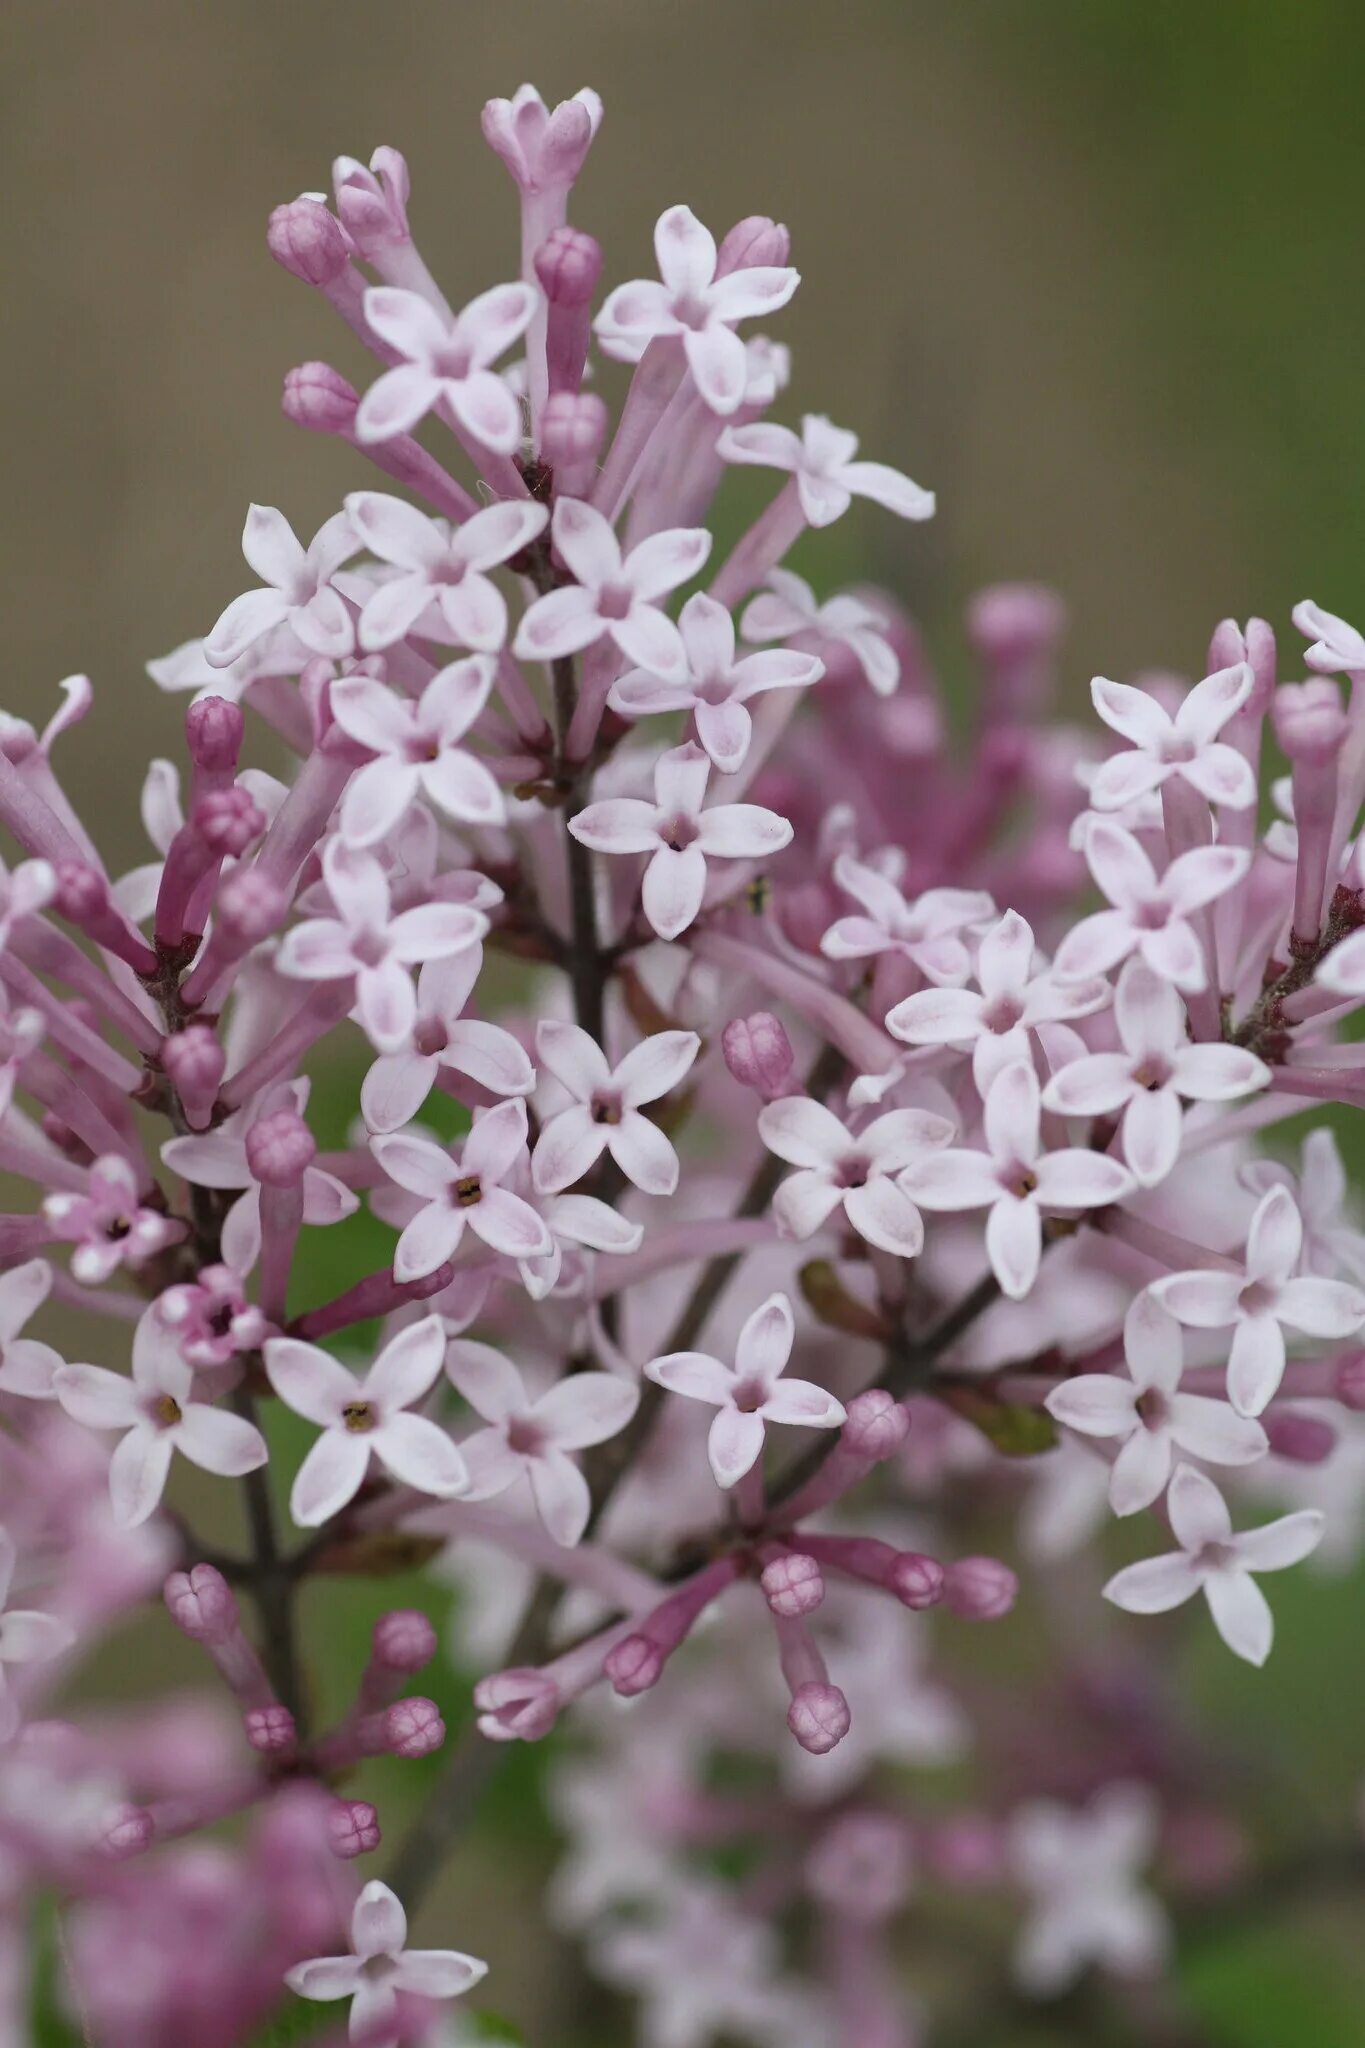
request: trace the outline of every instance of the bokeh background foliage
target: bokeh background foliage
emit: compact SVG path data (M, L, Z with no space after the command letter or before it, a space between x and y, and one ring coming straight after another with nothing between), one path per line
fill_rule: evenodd
M1151 665L1196 671L1213 621L1257 609L1281 627L1304 594L1358 620L1365 608L1365 267L1358 252L1365 195L1365 8L1350 0L597 0L404 0L383 10L356 0L8 0L0 20L0 386L6 394L3 577L7 709L41 719L58 676L84 667L99 690L95 718L65 749L63 767L116 865L143 858L133 781L149 751L173 751L181 707L151 693L140 664L207 625L242 583L236 543L248 499L278 503L307 531L361 480L354 458L285 424L276 404L283 369L316 354L363 374L347 336L266 257L261 230L272 203L324 182L331 156L393 141L410 155L423 250L456 297L512 272L514 195L478 137L478 105L530 75L552 97L591 82L605 95L609 121L575 208L607 245L610 278L642 273L654 215L682 196L716 227L751 209L785 217L806 282L783 323L797 362L789 407L824 409L941 494L930 530L844 521L817 573L878 575L913 602L948 676L961 673L960 601L979 582L1027 575L1056 583L1073 609L1068 688ZM1276 1590L1280 1650L1258 1677L1196 1638L1177 1670L1218 1728L1265 1837L1342 1829L1361 1792L1362 1583L1300 1574ZM537 1897L553 1846L536 1791L544 1758L517 1751L422 1923L493 1960L488 1992L544 2048L605 2048L617 2024L581 1980L571 1953L537 1930ZM1182 1975L1210 2048L1359 2048L1365 2029L1357 1902L1312 1905L1190 1943ZM423 1603L444 1623L449 1593L419 1579L324 1584L304 1604L321 1710L342 1706L371 1618L386 1604ZM194 1684L201 1667L154 1622L96 1675L103 1690L133 1694L152 1662L163 1678ZM435 1765L371 1768L391 1840ZM979 2038L999 2048L1107 2036L1001 2014ZM318 1234L317 1298L345 1283L359 1247L342 1231ZM1002 1684L1027 1649L1028 1601L996 1638ZM454 1726L467 1711L468 1674L429 1678ZM321 1124L344 1119L348 1078L319 1077ZM932 1938L911 1936L906 1963L937 1975ZM54 2014L44 2042L78 2039ZM282 1483L300 1447L280 1438Z

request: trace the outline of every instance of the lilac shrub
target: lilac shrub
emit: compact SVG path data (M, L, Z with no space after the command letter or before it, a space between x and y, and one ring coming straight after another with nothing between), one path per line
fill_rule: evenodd
M285 377L286 415L350 445L361 485L310 539L256 504L242 534L252 585L150 674L188 697L185 767L152 762L141 805L156 858L115 878L62 788L57 743L92 707L79 677L42 735L12 716L0 728L0 814L19 856L0 878L1 1165L32 1197L0 1223L0 2035L30 2039L31 1959L57 1914L58 1995L89 2038L119 2048L235 2048L298 1996L349 2003L352 2041L472 2042L479 2025L445 2011L485 1970L461 1951L410 1946L407 1925L504 1747L564 1729L547 1781L563 1849L546 1910L633 2005L645 2048L733 2042L909 2048L936 2025L899 1956L917 1912L1013 1912L1001 1997L1060 1993L1096 1964L1161 2013L1181 1911L1258 1882L1234 1800L1200 1796L1202 1739L1152 1665L1179 1606L1258 1666L1274 1635L1263 1577L1353 1540L1365 1389L1365 1256L1330 1128L1319 1121L1295 1171L1255 1147L1304 1110L1365 1105L1365 1061L1347 1033L1365 993L1365 875L1354 836L1365 788L1365 638L1310 602L1296 609L1309 681L1280 683L1270 626L1217 624L1202 680L1095 681L1089 731L1046 722L1064 616L1045 590L987 590L967 618L981 688L972 746L950 745L942 692L910 619L875 588L822 596L784 563L859 502L914 525L935 500L822 416L781 423L788 354L761 330L799 287L785 227L753 215L718 241L683 204L658 218L657 275L600 289L603 251L566 213L602 115L591 91L551 109L527 86L483 115L521 204L520 274L452 307L411 237L405 160L387 147L271 216L270 253L336 311L376 364L363 393L322 360ZM423 1759L448 1741L440 1706L414 1688L439 1646L425 1612L383 1614L343 1715L318 1729L300 1584L425 1553L476 1686L450 1757L377 1877L385 1818L347 1782L364 1758ZM215 1674L222 1711L148 1699L133 1718L72 1704L82 1664L155 1601ZM1031 1671L951 1683L953 1636L1019 1602ZM312 1246L364 1206L385 1251L320 1302ZM341 1049L364 1076L334 1133L309 1098ZM726 549L730 466L764 472L763 509ZM80 1311L86 1362L37 1336L48 1303ZM248 1547L220 1551L206 1519L236 1489ZM1262 832L1257 790L1269 738L1289 762ZM1108 1516L1145 1531L1110 1575ZM288 773L243 766L250 733Z

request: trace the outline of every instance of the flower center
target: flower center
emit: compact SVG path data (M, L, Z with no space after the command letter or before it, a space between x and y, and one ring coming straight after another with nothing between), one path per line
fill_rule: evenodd
M1135 1405L1136 1414L1147 1430L1158 1430L1165 1426L1169 1418L1169 1405L1166 1397L1159 1389L1149 1388L1140 1396Z
M986 1029L994 1034L1004 1035L1020 1023L1023 1013L1023 1005L1016 996L1001 996L989 1005L983 1013L982 1021Z
M1162 739L1159 751L1160 757L1164 762L1175 764L1188 763L1195 758L1196 748L1192 740L1177 733L1171 733Z
M456 382L462 381L469 376L471 365L469 352L466 346L452 341L437 351L432 363L433 373L439 377Z
M1138 905L1131 913L1132 921L1137 928L1145 930L1161 930L1168 924L1171 914L1170 906L1159 898L1154 897Z
M1242 1288L1239 1295L1239 1306L1243 1313L1249 1316L1258 1316L1273 1312L1278 1291L1265 1282L1260 1280L1251 1282Z
M468 1208L477 1204L481 1199L482 1190L479 1175L466 1175L455 1181L452 1192L455 1205L461 1208Z
M698 826L693 818L679 814L659 826L660 837L664 845L672 850L680 852L692 845L698 837Z
M522 1414L511 1418L507 1426L507 1441L509 1448L516 1454L534 1458L543 1452L545 1439L543 1429L530 1415Z
M355 1434L369 1433L376 1427L377 1417L373 1404L367 1401L356 1401L345 1404L342 1411L343 1424L347 1432Z
M170 1428L182 1421L182 1410L175 1398L168 1394L162 1394L151 1403L150 1412L151 1418L160 1428Z
M417 1052L427 1057L434 1056L445 1050L449 1042L449 1035L445 1025L438 1017L420 1018L414 1032L414 1044Z
M1020 1164L1016 1164L1002 1174L1001 1181L1006 1192L1021 1200L1026 1199L1036 1193L1039 1184L1036 1172L1030 1167Z
M620 1124L624 1113L619 1098L605 1095L595 1095L592 1102L591 1111L592 1119L596 1124L614 1126Z
M845 1189L852 1189L864 1186L870 1175L870 1164L863 1155L854 1153L847 1156L841 1161L837 1170L838 1184Z
M1171 1076L1171 1069L1169 1063L1156 1054L1146 1056L1134 1069L1132 1077L1137 1085L1150 1092L1158 1091L1167 1084Z
M360 965L369 968L379 967L387 957L389 950L389 941L384 933L376 931L363 931L354 935L351 940L351 951L354 958Z
M762 1407L767 1398L768 1390L766 1383L760 1377L750 1376L738 1381L732 1395L733 1404L741 1413L753 1413Z
M634 596L630 587L623 583L608 582L601 587L597 596L597 609L600 617L609 620L622 620L629 616L634 602Z

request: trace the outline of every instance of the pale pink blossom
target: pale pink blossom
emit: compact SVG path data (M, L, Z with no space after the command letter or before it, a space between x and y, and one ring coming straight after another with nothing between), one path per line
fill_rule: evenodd
M934 1151L950 1144L955 1132L950 1121L921 1108L889 1110L854 1132L828 1108L806 1096L793 1095L766 1105L759 1114L758 1133L771 1152L799 1169L780 1184L772 1204L782 1232L797 1239L809 1237L841 1207L848 1224L869 1243L903 1258L916 1258L924 1244L923 1220L903 1184L904 1173Z
M523 1478L528 1484L540 1519L556 1543L571 1548L580 1541L592 1510L588 1485L570 1453L610 1440L624 1428L638 1405L638 1388L608 1372L573 1373L533 1400L513 1362L487 1344L458 1339L450 1345L446 1369L453 1384L488 1426L464 1441L462 1448L470 1476L470 1500L484 1500L500 1495Z
M72 1646L76 1639L75 1630L59 1616L39 1610L15 1608L7 1605L17 1562L17 1549L10 1532L0 1525L0 1746L10 1741L19 1727L20 1709L7 1681L7 1667L50 1661Z
M1348 1180L1334 1131L1323 1125L1304 1135L1297 1176L1285 1162L1268 1158L1253 1160L1240 1171L1243 1183L1259 1195L1279 1183L1286 1186L1298 1209L1305 1233L1299 1269L1303 1272L1330 1278L1346 1277L1365 1287L1365 1235L1354 1221Z
M433 1420L408 1411L426 1398L441 1373L447 1341L441 1316L431 1315L398 1331L359 1379L320 1347L288 1337L271 1338L265 1346L265 1366L273 1390L286 1405L322 1430L295 1476L290 1503L292 1518L301 1527L317 1526L337 1514L357 1493L375 1456L398 1483L445 1500L466 1493L469 1478L459 1448Z
M448 408L461 429L482 446L510 457L521 439L521 409L493 365L527 329L535 313L539 296L535 286L520 282L496 286L473 299L453 321L418 293L386 285L366 291L363 310L370 328L404 360L381 375L362 397L355 418L356 437L365 444L411 432L431 410Z
M250 1273L261 1253L261 1184L253 1167L250 1135L257 1125L286 1112L302 1121L311 1083L302 1077L272 1089L209 1132L171 1139L162 1145L162 1161L191 1184L226 1191L243 1191L224 1216L220 1240L226 1265L237 1274ZM336 1177L310 1162L302 1167L303 1223L324 1227L343 1220L358 1208L358 1197Z
M57 880L54 868L46 859L34 859L21 862L11 870L0 859L0 950L7 946L15 923L47 907L56 892Z
M123 1265L136 1270L157 1253L184 1235L185 1225L158 1210L142 1205L136 1172L124 1154L109 1154L91 1163L84 1195L65 1191L46 1196L42 1206L43 1217L59 1239L76 1245L71 1257L72 1275L85 1285L99 1285Z
M1018 1808L1012 1818L1008 1846L1013 1875L1030 1899L1030 1910L1015 1947L1014 1971L1023 1989L1034 1996L1052 1996L1074 1982L1088 1964L1097 1963L1122 1976L1150 1976L1160 1970L1170 1943L1165 1912L1139 1882L1139 1873L1156 1853L1159 1815L1150 1789L1131 1783L1103 1787L1082 1810L1039 1799Z
M401 695L376 679L360 674L339 678L331 688L331 706L338 726L376 756L352 777L340 806L341 835L349 845L369 848L396 828L420 795L456 822L482 826L500 825L507 815L502 792L484 762L460 745L482 715L494 682L495 664L488 655L474 655L447 665L433 676L416 700Z
M1150 1505L1161 1496L1170 1478L1175 1450L1217 1465L1247 1466L1266 1454L1268 1444L1264 1429L1254 1420L1239 1415L1224 1401L1179 1390L1184 1358L1180 1325L1149 1291L1137 1295L1124 1321L1124 1348L1128 1377L1107 1373L1083 1374L1066 1379L1048 1395L1045 1405L1056 1420L1080 1434L1120 1444L1110 1475L1109 1498L1115 1513L1124 1517Z
M525 83L509 98L495 97L486 102L481 115L484 139L500 158L524 195L538 197L566 192L578 176L603 117L602 101L595 91L587 87L549 109L535 86Z
M345 506L360 542L376 557L404 572L382 582L362 606L359 623L359 644L366 650L385 649L411 632L484 652L496 652L506 641L508 620L505 599L486 571L508 561L544 530L550 517L546 509L527 500L498 502L483 508L458 527L432 519L404 501L387 494L367 491L349 494Z
M1124 963L1115 999L1115 1020L1122 1050L1085 1054L1058 1069L1043 1091L1044 1108L1070 1116L1121 1116L1124 1159L1141 1187L1154 1186L1166 1178L1178 1162L1182 1128L1182 1100L1225 1103L1270 1085L1270 1070L1254 1053L1230 1044L1190 1042L1183 1003L1175 988L1137 955Z
M1096 676L1091 685L1094 708L1107 725L1131 743L1131 751L1120 752L1101 763L1089 778L1089 801L1100 812L1117 810L1155 791L1173 777L1182 779L1212 804L1245 810L1255 799L1255 780L1247 757L1217 737L1250 695L1253 679L1250 665L1239 663L1208 676L1187 693L1173 719L1149 692Z
M225 1477L239 1477L267 1463L267 1446L259 1431L242 1417L193 1398L193 1371L153 1305L141 1318L134 1333L131 1377L89 1364L62 1364L54 1374L54 1389L63 1408L73 1419L92 1430L122 1432L109 1464L109 1488L115 1519L123 1528L136 1527L147 1519L159 1505L175 1451L200 1468Z
M305 551L282 513L273 507L251 504L242 540L243 555L265 585L235 599L225 610L203 643L204 658L213 669L226 669L243 658L268 635L285 626L307 652L336 660L351 653L355 643L353 616L334 584L335 573L357 552L358 543L349 518L343 511L326 520Z
M1306 666L1320 673L1365 673L1365 637L1358 629L1309 600L1303 600L1295 606L1292 615L1295 626L1311 643L1304 655Z
M734 626L729 610L704 593L695 593L683 606L678 622L686 654L686 674L665 679L642 668L632 669L616 681L608 699L613 708L630 718L657 712L691 711L698 741L718 770L732 774L744 764L752 736L752 718L745 705L756 695L775 689L804 688L819 680L824 666L815 656L778 650L760 651L736 659Z
M995 915L995 904L986 892L952 888L930 889L909 902L893 879L880 869L843 852L834 861L834 881L861 906L861 914L845 915L828 928L820 943L827 958L842 960L871 958L884 953L899 954L936 985L959 985L967 981L972 959L961 933Z
M934 495L884 463L857 460L858 436L818 415L805 415L801 434L775 423L763 422L724 430L716 446L729 463L758 465L786 471L794 476L802 513L812 527L825 527L845 513L855 496L866 498L907 519L924 520L934 516Z
M642 1040L613 1068L596 1042L576 1025L544 1018L537 1026L537 1054L543 1066L572 1098L571 1105L546 1118L533 1155L534 1186L543 1194L555 1194L583 1179L606 1150L626 1177L646 1193L671 1195L678 1185L679 1161L669 1138L641 1109L677 1088L691 1068L702 1043L695 1032L661 1031Z
M1171 1481L1166 1501L1169 1520L1180 1549L1126 1567L1113 1576L1104 1588L1104 1597L1134 1615L1166 1612L1202 1590L1219 1633L1233 1653L1258 1666L1265 1662L1273 1642L1273 1617L1252 1574L1287 1568L1307 1557L1323 1539L1324 1516L1316 1510L1301 1510L1249 1531L1234 1535L1227 1505L1213 1482L1189 1465L1180 1465Z
M900 660L886 632L886 619L877 609L851 593L839 594L821 604L808 583L788 569L773 569L766 578L767 588L751 599L741 619L741 633L751 644L805 637L847 646L873 690L880 696L889 696L900 682Z
M1200 937L1191 920L1194 914L1236 886L1248 871L1250 856L1231 844L1196 847L1172 860L1160 878L1135 835L1110 819L1095 816L1085 833L1084 850L1092 875L1112 907L1082 919L1065 934L1054 955L1054 971L1065 979L1104 973L1136 951L1153 971L1185 994L1199 993L1207 986L1208 972Z
M1286 1364L1285 1326L1318 1339L1342 1339L1365 1324L1365 1292L1344 1282L1299 1272L1303 1240L1303 1223L1288 1188L1278 1183L1263 1196L1250 1223L1243 1271L1207 1267L1168 1275L1151 1284L1154 1295L1183 1325L1200 1329L1233 1329L1228 1368L1228 1396L1239 1415L1260 1415L1278 1390Z
M702 907L706 888L708 859L763 860L790 844L793 827L770 809L747 803L704 806L710 764L704 752L690 743L661 755L654 767L654 801L624 797L603 799L590 804L570 820L569 831L592 850L612 855L650 855L641 890L645 916L660 938L674 940L693 923Z
M618 286L609 294L595 322L599 342L607 356L637 362L652 338L680 336L687 363L700 393L712 411L725 417L737 411L744 400L747 379L746 348L733 329L740 320L766 315L787 305L799 282L799 272L787 266L742 267L717 278L717 248L713 237L686 205L676 205L659 217L653 239L661 281L639 280Z
M371 1148L391 1180L422 1199L422 1206L403 1231L395 1252L394 1273L399 1282L424 1278L454 1257L468 1226L490 1249L514 1260L548 1257L553 1247L548 1226L529 1204L504 1186L526 1144L528 1126L524 1102L517 1096L478 1115L457 1159L446 1147L413 1132L374 1137Z
M535 1085L535 1070L519 1041L503 1027L463 1014L482 969L482 947L473 945L456 954L424 964L417 977L416 1014L406 1046L383 1055L369 1068L361 1088L361 1107L368 1129L381 1134L398 1130L416 1116L443 1070L462 1073L496 1096L528 1094Z
M1133 1190L1132 1177L1117 1160L1081 1147L1047 1151L1041 1136L1039 1082L1031 1065L1021 1062L1003 1070L992 1083L984 1105L985 1150L951 1149L926 1154L901 1176L906 1195L930 1211L965 1211L988 1208L985 1250L1004 1294L1018 1301L1029 1293L1037 1276L1042 1246L1043 1212L1089 1210L1118 1202Z
M54 1373L62 1362L60 1355L49 1345L21 1334L26 1324L47 1299L52 1285L52 1270L45 1260L36 1258L12 1267L0 1277L0 1393L21 1395L33 1399L48 1399L54 1395Z
M605 517L590 504L565 497L555 503L551 526L552 545L575 580L540 597L525 611L512 647L517 658L547 662L574 654L609 636L626 660L670 681L686 673L686 652L678 627L658 608L662 600L700 571L710 552L713 537L704 529L670 529L652 534L623 556L619 541Z
M407 1919L398 1897L378 1879L365 1884L356 1901L351 1920L351 1955L316 1958L293 1965L285 1974L285 1982L298 1996L317 2001L351 1998L349 2031L353 2040L377 2042L385 2022L397 2013L400 1993L423 1999L446 2000L463 1995L486 1976L488 1964L458 1951L407 1949Z
M183 1355L196 1369L223 1365L237 1353L258 1348L269 1326L261 1309L245 1297L243 1275L226 1262L200 1268L195 1282L174 1286L159 1296L155 1307L163 1322L173 1330ZM309 1192L305 1184L305 1207Z
M708 1456L718 1485L733 1487L761 1457L767 1423L831 1429L844 1423L846 1410L833 1396L812 1382L784 1377L795 1338L795 1323L788 1297L776 1292L748 1316L737 1339L734 1363L730 1367L708 1354L692 1351L670 1353L651 1360L644 1368L647 1377L670 1391L717 1408L708 1436Z

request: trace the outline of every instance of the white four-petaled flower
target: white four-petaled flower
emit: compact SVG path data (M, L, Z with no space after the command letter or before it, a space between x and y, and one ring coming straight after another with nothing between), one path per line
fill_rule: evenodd
M487 1964L463 1953L445 1950L408 1950L406 1913L396 1895L380 1881L374 1879L363 1887L354 1907L351 1924L352 1955L316 1958L298 1964L286 1971L285 1983L301 1997L320 2002L349 1997L352 2001L349 2024L350 2036L361 2041L375 2041L384 2022L396 2014L399 1993L437 2001L461 1996L486 1976Z
M660 601L698 572L709 555L713 538L706 529L672 529L651 534L625 556L608 520L589 503L563 497L555 505L550 530L555 550L576 581L546 593L529 606L518 627L513 650L517 658L547 662L574 654L609 636L628 662L670 680L685 675L686 653L678 627L659 609Z
M239 1275L250 1272L260 1255L262 1235L261 1214L261 1184L254 1171L248 1137L255 1126L286 1112L302 1120L312 1082L305 1076L267 1090L212 1131L188 1134L163 1143L162 1161L191 1184L223 1191L242 1191L222 1221L221 1246L225 1263ZM303 1166L299 1183L303 1199L302 1222L311 1226L328 1226L344 1220L359 1207L358 1197L338 1178L312 1163Z
M482 947L475 945L448 957L426 963L419 971L416 989L416 1015L404 1049L381 1055L370 1068L361 1087L361 1108L368 1128L375 1133L395 1132L416 1116L444 1068L465 1074L494 1095L525 1095L535 1086L535 1070L519 1041L503 1027L463 1015L482 968Z
M766 579L767 588L750 601L741 619L741 631L746 641L758 643L804 637L846 645L874 691L883 697L892 694L900 681L900 659L887 634L886 618L876 608L852 593L840 593L820 605L809 583L787 569L774 569Z
M1119 810L1175 778L1182 779L1210 803L1243 810L1254 802L1256 785L1250 764L1243 754L1217 737L1246 701L1252 689L1253 673L1247 664L1239 663L1208 676L1189 691L1172 719L1149 692L1099 677L1092 681L1092 701L1102 720L1131 743L1132 750L1116 754L1100 764L1088 781L1091 804L1099 811Z
M935 513L934 495L886 464L856 459L859 436L818 415L805 415L801 435L779 424L764 422L723 430L716 447L727 462L776 468L792 473L803 515L812 527L824 527L843 515L855 496L865 497L909 520L926 520Z
M477 1116L457 1160L444 1146L415 1133L401 1132L372 1139L372 1150L391 1179L423 1202L403 1231L395 1251L394 1276L401 1282L425 1278L453 1257L468 1228L493 1250L516 1260L547 1257L554 1247L549 1228L533 1208L504 1185L525 1147L528 1127L525 1103L517 1096Z
M949 1145L955 1132L949 1120L919 1108L894 1109L872 1120L855 1133L822 1104L806 1096L788 1096L766 1105L758 1116L759 1135L772 1152L798 1169L781 1183L774 1196L773 1209L783 1233L798 1239L812 1235L841 1205L849 1225L868 1242L899 1257L916 1257L924 1246L923 1220L901 1181L904 1173L934 1150Z
M539 1193L554 1194L581 1180L606 1150L629 1180L649 1194L671 1195L678 1184L679 1161L670 1140L657 1124L642 1114L642 1106L668 1094L687 1075L701 1046L697 1033L666 1030L643 1039L613 1069L598 1044L575 1024L543 1019L537 1027L537 1052L543 1066L573 1098L571 1105L546 1118L533 1155L533 1177Z
M341 803L341 836L353 846L367 847L382 839L398 825L420 793L455 821L480 826L500 825L506 816L503 794L486 765L460 744L482 714L494 681L495 663L488 655L474 655L450 664L433 675L417 700L401 695L373 678L359 674L339 678L331 688L331 705L336 722L348 735L375 755L351 779Z
M1054 972L1067 979L1104 973L1137 951L1153 971L1187 995L1205 989L1209 975L1203 947L1190 917L1243 880L1251 859L1243 849L1225 844L1197 847L1176 857L1160 877L1135 835L1111 820L1095 816L1087 827L1083 848L1093 876L1112 907L1082 919L1065 934L1054 957Z
M995 904L986 892L951 888L931 889L908 901L895 881L879 869L846 853L838 855L833 866L834 882L861 905L861 913L838 918L822 936L821 949L828 959L843 960L872 958L887 952L903 957L936 985L959 985L968 978L972 959L961 933L995 914Z
M203 655L213 669L226 668L246 654L261 638L286 625L307 651L337 660L350 654L355 643L352 614L331 580L339 568L357 551L357 539L346 512L336 513L323 524L305 551L284 516L276 508L254 504L249 509L242 540L243 556L267 586L241 595L228 606L203 643Z
M1123 1783L1106 1786L1081 1810L1042 1800L1028 1802L1014 1813L1008 1837L1012 1874L1030 1898L1030 1911L1015 1949L1014 1970L1024 1989L1036 1997L1063 1991L1092 1961L1123 1975L1150 1974L1160 1967L1170 1939L1165 1916L1154 1898L1138 1885L1138 1870L1151 1860L1157 1846L1158 1814L1153 1794L1144 1786Z
M489 505L455 528L430 518L402 500L381 492L356 492L346 498L346 508L359 539L373 555L405 572L383 582L361 608L358 637L363 650L383 650L410 632L484 652L496 652L506 641L508 620L505 599L486 571L508 561L544 530L550 516L542 505L506 500Z
M459 427L480 445L510 456L521 439L521 410L504 381L490 366L527 330L540 300L535 286L520 282L497 286L477 296L451 321L417 292L381 285L365 292L364 316L379 338L405 360L381 376L365 393L355 415L355 432L360 441L370 443L409 433L433 408L448 407Z

